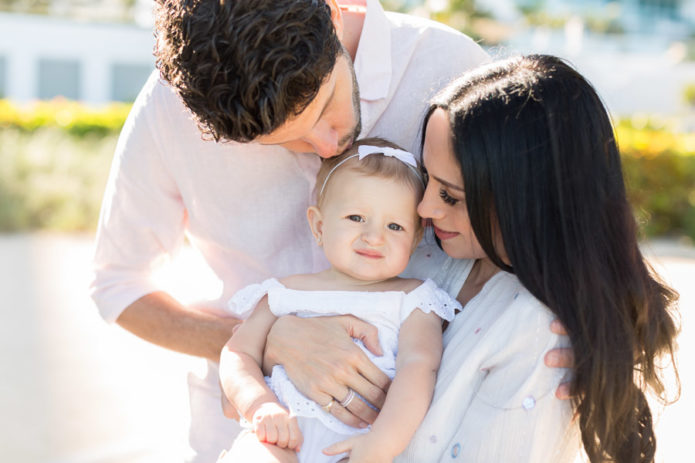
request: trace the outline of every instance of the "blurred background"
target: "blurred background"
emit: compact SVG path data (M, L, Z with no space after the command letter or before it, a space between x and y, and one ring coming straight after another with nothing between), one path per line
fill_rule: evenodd
M196 359L160 349L101 321L87 294L91 247L102 195L118 133L142 84L154 67L151 0L0 0L0 295L4 296L0 311L0 460L18 462L174 462L186 451L186 371L201 367ZM695 413L695 321L691 312L695 304L695 30L695 0L382 0L385 9L434 18L472 36L495 57L534 52L564 56L594 84L612 114L621 150L629 195L641 229L645 253L664 278L681 293L680 369L683 391L680 401L665 409L656 403L659 443L658 462L690 462L686 421ZM184 301L215 293L220 286L197 254L188 247L159 276L162 285Z

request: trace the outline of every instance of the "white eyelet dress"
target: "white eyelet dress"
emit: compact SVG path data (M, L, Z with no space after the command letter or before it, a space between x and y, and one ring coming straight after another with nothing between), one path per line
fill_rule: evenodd
M400 324L417 308L426 313L433 312L443 319L449 321L453 319L455 311L461 309L460 304L429 279L408 293L400 291L373 292L353 291L310 291L289 289L273 278L258 284L250 285L237 292L229 302L228 308L235 316L246 318L267 293L270 311L276 316L293 315L308 317L351 314L377 327L383 355L379 358L367 350L359 340L354 340L364 351L373 363L391 378L395 376L395 365ZM300 462L333 463L345 456L329 457L322 454L321 450L331 444L358 433L367 432L369 428L365 429L354 428L346 425L321 409L320 405L309 399L297 390L287 376L282 366L275 366L266 382L281 401L298 419L305 440L298 455Z

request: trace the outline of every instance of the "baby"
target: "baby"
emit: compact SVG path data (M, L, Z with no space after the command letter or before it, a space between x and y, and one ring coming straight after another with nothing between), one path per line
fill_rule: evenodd
M425 188L414 155L380 139L367 139L356 143L342 155L324 161L317 177L317 204L308 209L307 216L312 233L331 267L316 274L295 275L279 280L273 278L240 290L230 301L230 310L237 316L248 317L221 352L220 375L224 393L238 411L249 432L255 433L258 441L286 449L291 460L295 454L299 462L327 462L348 461L343 454L349 452L349 462L370 461L389 462L404 449L426 413L431 399L442 351L442 320L451 320L461 305L431 281L399 278L424 231L416 210ZM352 428L332 416L336 409L363 399L348 388L341 397L326 397L325 403L317 404L300 393L289 380L282 366L274 366L271 377L264 379L261 368L266 336L277 317L290 314L305 317L351 314L378 327L382 356L375 356L356 340L373 362L393 379L384 404L371 428Z

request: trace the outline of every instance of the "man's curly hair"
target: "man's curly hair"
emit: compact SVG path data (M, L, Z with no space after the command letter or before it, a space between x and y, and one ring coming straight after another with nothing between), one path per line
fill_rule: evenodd
M171 84L194 115L203 134L216 140L251 141L261 135L270 133L290 118L302 112L315 97L343 50L331 19L331 10L324 0L156 0L156 63L162 77Z

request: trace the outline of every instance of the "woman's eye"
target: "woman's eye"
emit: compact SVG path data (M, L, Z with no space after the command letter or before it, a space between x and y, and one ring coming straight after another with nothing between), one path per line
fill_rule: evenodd
M394 223L390 223L388 226L389 229L395 231L402 231L403 229L403 227L398 224Z
M446 190L442 189L440 189L439 195L442 200L446 203L453 206L453 205L457 204L459 200L450 196Z
M362 222L363 220L361 216L357 215L350 215L346 217L349 220L355 222Z

